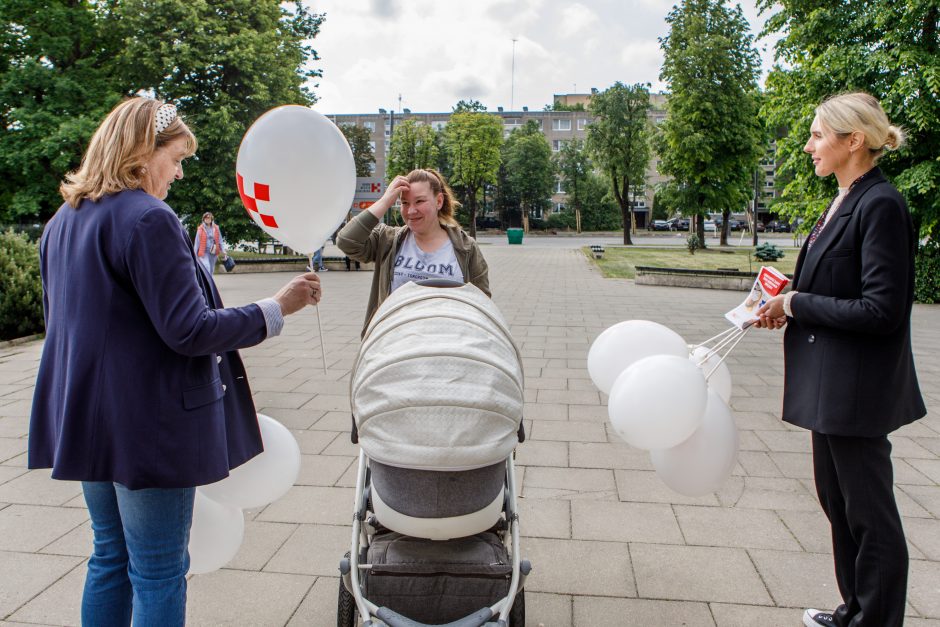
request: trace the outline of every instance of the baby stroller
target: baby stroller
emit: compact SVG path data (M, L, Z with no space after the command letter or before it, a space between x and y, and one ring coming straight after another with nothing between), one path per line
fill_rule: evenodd
M525 612L523 586L531 564L521 559L513 450L522 439L523 376L520 357L503 317L493 303L477 287L445 281L408 283L389 296L371 320L350 375L350 395L353 414L352 438L360 447L350 552L340 561L338 627L366 626L411 627L446 624L452 627L523 627Z

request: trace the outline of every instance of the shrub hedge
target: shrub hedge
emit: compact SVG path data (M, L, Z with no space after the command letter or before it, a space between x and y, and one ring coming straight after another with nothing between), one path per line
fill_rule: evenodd
M10 229L5 232L0 232L0 340L9 340L42 332L44 328L42 301L42 289L39 266L38 244L32 241L24 234L16 233Z

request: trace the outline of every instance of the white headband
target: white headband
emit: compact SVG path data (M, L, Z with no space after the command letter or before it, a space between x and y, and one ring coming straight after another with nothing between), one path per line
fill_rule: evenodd
M177 109L173 104L165 103L158 108L155 114L155 129L156 133L162 133L177 117Z

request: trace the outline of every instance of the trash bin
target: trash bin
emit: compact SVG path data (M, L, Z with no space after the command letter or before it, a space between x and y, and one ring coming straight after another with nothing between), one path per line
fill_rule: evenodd
M522 244L523 240L524 230L521 228L507 228L508 244Z

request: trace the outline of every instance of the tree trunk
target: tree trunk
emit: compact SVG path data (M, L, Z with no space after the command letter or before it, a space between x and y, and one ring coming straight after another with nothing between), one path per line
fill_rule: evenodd
M630 187L628 178L623 177L622 182L622 193L615 194L621 207L624 231L623 241L624 245L632 245L631 232L633 225L632 207L630 203L629 190ZM616 179L614 185L616 193Z
M729 222L730 218L730 209L725 208L722 213L722 226L720 236L720 246L728 246L728 235L730 231L730 226Z
M577 233L582 233L581 217L581 213L580 208L576 207L575 211L576 223L576 229Z
M476 195L475 190L468 190L468 207L470 219L469 231L470 237L476 238L476 225L475 225L477 209L476 204Z

